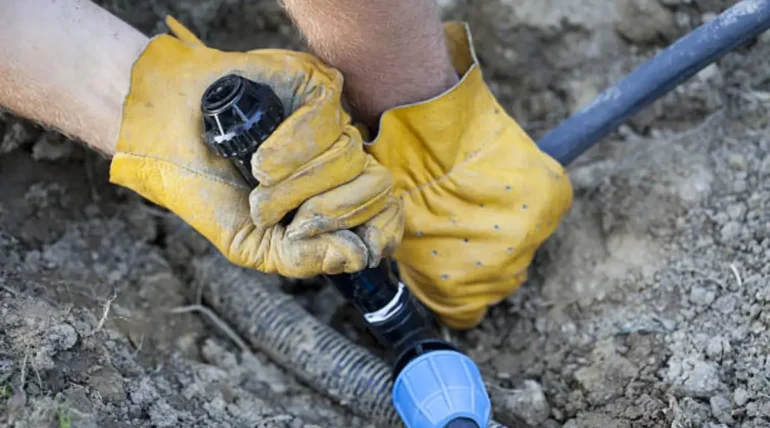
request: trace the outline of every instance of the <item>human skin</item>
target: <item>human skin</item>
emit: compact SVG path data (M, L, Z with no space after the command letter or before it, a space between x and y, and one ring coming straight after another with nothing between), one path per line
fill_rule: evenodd
M132 64L149 40L145 35L89 0L7 0L0 2L0 106L17 115L30 119L80 141L108 156L113 155L120 122L122 102L128 90ZM444 43L441 23L432 0L283 0L287 10L314 53L341 72L345 78L345 95L352 108L353 117L374 129L381 113L393 106L419 101L439 94L457 82Z
M283 0L291 17L316 55L342 72L345 79L344 93L356 119L375 131L379 116L389 108L432 98L455 85L459 79L451 63L444 37L442 23L433 0Z

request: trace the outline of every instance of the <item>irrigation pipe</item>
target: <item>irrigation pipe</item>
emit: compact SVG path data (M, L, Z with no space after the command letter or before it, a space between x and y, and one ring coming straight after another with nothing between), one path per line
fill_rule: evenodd
M538 147L566 166L631 117L651 104L716 60L770 28L770 0L743 0L725 11L712 21L699 27L686 35L632 72L617 83L604 91L591 103L549 132L538 141Z

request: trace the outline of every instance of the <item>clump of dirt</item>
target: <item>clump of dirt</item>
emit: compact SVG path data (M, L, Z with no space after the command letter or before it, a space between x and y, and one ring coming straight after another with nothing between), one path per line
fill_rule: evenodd
M770 319L767 257L770 253L770 156L770 37L763 35L697 75L629 122L569 168L576 192L574 209L537 257L531 281L494 309L479 328L451 337L480 364L492 392L496 419L511 426L558 427L770 427ZM183 265L210 245L172 215L107 182L108 161L57 134L6 114L0 117L0 399L0 421L12 427L170 426L369 426L300 383L262 355L239 347L214 320L194 309L201 299ZM443 18L469 21L486 78L502 103L536 138L665 46L734 3L720 0L478 0L439 0ZM279 4L271 0L157 0L143 3L103 0L98 2L149 35L164 31L163 15L173 14L213 46L229 49L272 47L304 49ZM361 345L373 344L334 291L314 281L291 282L280 278L278 282L311 312Z

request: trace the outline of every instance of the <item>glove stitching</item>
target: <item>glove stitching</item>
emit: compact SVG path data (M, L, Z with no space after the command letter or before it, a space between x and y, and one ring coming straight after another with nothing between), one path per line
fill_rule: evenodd
M176 167L187 171L199 176L214 180L227 185L248 190L252 190L246 185L227 180L208 174L203 173L172 161L154 156L127 152L118 152L119 155L141 159L148 159L172 165Z

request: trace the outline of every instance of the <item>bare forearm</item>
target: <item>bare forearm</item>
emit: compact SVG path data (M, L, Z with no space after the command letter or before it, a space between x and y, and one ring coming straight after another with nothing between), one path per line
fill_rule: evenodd
M433 97L454 85L458 79L452 67L444 41L442 26L433 0L283 0L296 25L307 39L312 51L326 62L340 70L345 75L345 94L357 118L373 128L383 111L395 106L420 101Z
M88 0L5 0L0 3L0 105L14 113L54 128L69 136L79 139L107 155L113 154L123 99L128 90L131 68L134 60L147 41L146 36Z

